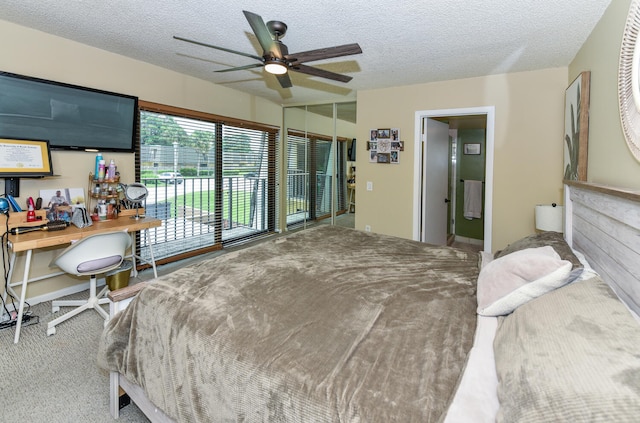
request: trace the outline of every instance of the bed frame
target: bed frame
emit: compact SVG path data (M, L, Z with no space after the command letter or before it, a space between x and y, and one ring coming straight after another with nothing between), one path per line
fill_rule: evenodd
M572 247L584 254L591 266L609 283L619 296L636 314L640 315L640 192L619 189L585 182L565 181L565 238ZM148 417L152 422L169 422L173 421L147 399L142 389L116 372L110 372L110 412L115 419L119 416L119 396L124 391ZM108 294L112 301L111 310L112 315L123 309L146 283L140 283Z
M565 181L565 238L573 248L583 253L591 265L613 289L631 310L640 316L640 192L618 189L602 185L572 181Z

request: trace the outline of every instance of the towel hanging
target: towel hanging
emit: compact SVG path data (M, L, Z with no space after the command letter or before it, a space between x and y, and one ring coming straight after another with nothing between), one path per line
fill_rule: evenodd
M464 180L464 200L463 215L466 219L470 220L475 218L479 220L482 216L482 181L474 180Z

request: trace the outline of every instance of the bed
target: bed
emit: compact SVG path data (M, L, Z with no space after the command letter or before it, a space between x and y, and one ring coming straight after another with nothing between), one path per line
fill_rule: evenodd
M341 228L324 226L288 235L186 267L150 283L110 320L103 334L98 353L98 364L111 373L111 413L118 417L118 389L124 389L152 421L311 421L380 422L589 421L634 421L640 412L640 333L638 325L640 260L640 209L636 194L571 182L566 188L567 234L538 233L505 247L494 256Z

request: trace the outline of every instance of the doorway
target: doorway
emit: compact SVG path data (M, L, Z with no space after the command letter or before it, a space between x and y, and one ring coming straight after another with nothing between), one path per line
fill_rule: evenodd
M486 119L485 165L483 198L484 208L483 212L484 216L483 230L484 234L484 251L491 252L492 236L493 158L494 142L495 108L491 106L487 107L436 110L417 111L415 115L415 146L417 153L414 157L414 209L413 238L422 242L427 242L426 225L429 219L427 215L430 207L442 207L445 201L449 201L448 196L430 195L427 191L427 182L425 176L428 169L434 164L429 164L428 149L428 134L423 125L426 120L462 119L466 117L479 116ZM441 169L442 164L436 166ZM446 158L448 166L449 157Z

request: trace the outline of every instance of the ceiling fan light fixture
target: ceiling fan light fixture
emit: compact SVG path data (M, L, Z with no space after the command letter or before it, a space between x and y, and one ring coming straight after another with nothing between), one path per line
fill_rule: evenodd
M266 62L264 67L267 72L273 74L278 75L282 75L286 73L287 73L287 66L283 63L277 59L273 59Z
M360 46L356 43L342 45L299 52L295 54L289 54L287 46L281 40L287 30L287 25L280 21L270 21L265 23L260 15L244 10L243 12L262 50L262 55L250 54L173 35L175 39L206 47L211 48L257 60L258 63L216 70L213 72L226 72L242 70L249 70L262 67L270 74L275 75L278 82L284 90L293 86L288 74L289 71L346 83L350 81L353 77L329 71L324 69L306 65L305 63L309 62L353 55L362 53Z

